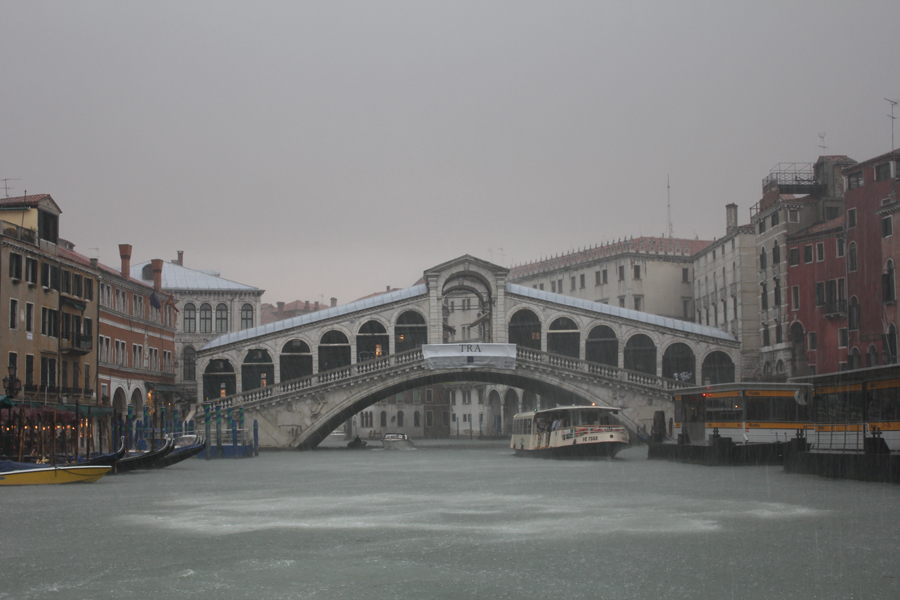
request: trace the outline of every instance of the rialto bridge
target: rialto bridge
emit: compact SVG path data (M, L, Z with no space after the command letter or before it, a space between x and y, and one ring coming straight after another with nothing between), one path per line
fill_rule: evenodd
M524 406L517 390L584 403L597 402L622 407L622 414L632 422L663 409L670 415L669 390L686 384L733 381L740 350L736 339L718 329L507 283L508 269L467 255L426 270L421 284L293 318L225 335L206 344L197 355L197 372L202 374L199 402L213 402L225 407L243 407L247 421L258 420L261 446L313 448L349 417L392 395L429 385L468 382L488 384L518 399L516 411ZM422 345L477 342L515 345L514 369L493 366L430 368L422 352ZM468 297L469 323L460 323L448 299Z

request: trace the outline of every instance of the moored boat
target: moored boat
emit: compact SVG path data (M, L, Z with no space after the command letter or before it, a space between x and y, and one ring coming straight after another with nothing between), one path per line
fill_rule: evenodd
M0 485L27 485L77 483L91 483L98 480L110 471L111 466L105 465L84 465L54 466L31 463L21 463L10 461L0 461Z
M515 415L510 446L517 456L556 458L586 458L613 457L630 443L628 431L617 419L618 409L613 407L592 405L582 406L559 407Z
M116 462L116 468L115 472L118 474L138 470L145 470L157 468L156 462L168 455L174 448L175 444L173 440L167 440L163 446L155 451L151 451L124 457Z
M413 443L406 434L398 433L386 433L382 441L384 449L406 449L414 447Z

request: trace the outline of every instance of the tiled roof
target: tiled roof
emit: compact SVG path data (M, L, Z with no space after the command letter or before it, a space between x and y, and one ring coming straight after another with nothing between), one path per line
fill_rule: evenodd
M255 287L225 279L213 274L188 268L169 262L164 262L161 277L161 288L167 290L222 290L263 291ZM130 272L138 274L142 272L144 266L151 263L149 261L132 264Z
M689 257L701 251L713 242L708 240L687 239L643 236L642 237L612 242L517 266L510 268L509 279L512 280L544 272L552 271L585 263L607 256L613 256L626 253L641 253L653 255ZM681 254L675 254L674 248L680 249Z
M52 199L49 194L34 194L36 195L31 195L7 198L0 198L0 208L18 208L25 207L30 208L37 207L42 200L49 198L52 202Z
M817 223L794 234L787 237L788 241L796 240L835 230L843 230L844 216L843 214L838 217L828 221Z

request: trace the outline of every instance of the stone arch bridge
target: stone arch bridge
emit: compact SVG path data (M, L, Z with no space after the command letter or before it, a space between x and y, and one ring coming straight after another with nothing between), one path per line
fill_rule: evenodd
M683 385L733 381L740 354L737 340L718 329L507 283L508 269L467 255L426 270L422 282L407 289L392 291L321 311L233 333L212 340L198 352L196 367L202 378L198 401L243 408L246 419L260 422L260 445L272 447L312 448L348 418L384 398L414 388L441 383L470 382L510 386L543 395L559 395L586 403L596 401L621 407L626 420L662 409L670 413L669 390ZM515 369L503 369L492 366L432 369L426 363L421 346L461 342L515 345ZM469 298L457 311L451 298Z

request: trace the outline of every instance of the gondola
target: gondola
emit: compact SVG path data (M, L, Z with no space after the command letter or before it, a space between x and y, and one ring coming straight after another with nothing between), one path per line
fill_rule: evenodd
M75 462L71 463L72 465L85 466L112 466L114 465L125 456L126 450L124 436L120 441L120 445L117 451L109 453L102 454Z
M143 453L133 456L126 456L116 462L115 471L118 474L139 470L147 470L156 468L156 462L165 457L173 451L174 447L174 440L167 440L165 444L160 448L156 450Z
M182 461L195 456L204 450L205 446L205 441L201 436L196 443L174 449L166 455L156 460L151 468L155 468L159 469L174 465Z

